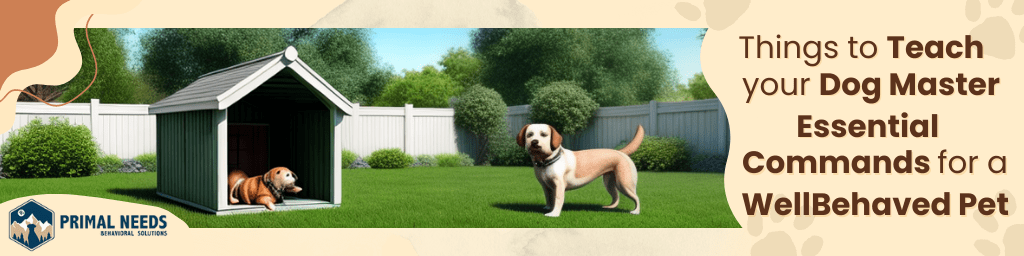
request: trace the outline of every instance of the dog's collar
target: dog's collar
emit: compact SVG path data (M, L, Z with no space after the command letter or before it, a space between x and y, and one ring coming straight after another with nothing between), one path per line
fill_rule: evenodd
M263 182L266 187L268 187L275 199L276 200L280 202L283 202L283 194L280 189L276 188L273 183L269 180L263 178Z
M550 159L541 161L533 161L534 166L537 167L545 167L549 166L560 159L562 155L562 149L561 146L555 154L555 156Z

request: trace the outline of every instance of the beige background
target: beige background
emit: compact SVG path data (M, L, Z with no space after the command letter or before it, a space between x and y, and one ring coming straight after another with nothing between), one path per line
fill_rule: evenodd
M741 193L782 193L791 198L798 191L829 193L833 197L849 197L853 190L865 197L936 197L947 191L953 193L952 206L959 207L957 193L966 192L991 197L1004 190L1019 194L1022 181L1020 166L1020 113L1022 44L1019 35L1024 17L1013 15L1012 7L1024 5L1018 1L980 1L981 18L974 22L967 20L964 1L801 1L793 5L757 2L730 28L709 33L704 42L701 59L707 79L723 102L731 122L733 141L725 178L727 195L734 214L747 231L748 237L732 242L745 247L763 238L768 238L751 252L792 249L805 255L819 247L822 255L870 253L928 255L978 255L977 242L987 254L993 245L1000 251L990 255L1013 255L1020 252L1023 225L1007 232L1011 225L1024 223L1020 215L975 218L974 209L965 216L933 216L824 216L811 219L746 217ZM749 174L742 167L742 156L753 149L768 155L901 155L908 149L930 158L930 174L824 174ZM940 116L940 138L797 138L797 115L806 114L825 119L886 119L906 111L913 118L926 118L934 113ZM899 73L903 78L907 72L916 72L919 76L956 77L959 72L968 77L1001 77L994 96L889 96L889 73ZM833 40L838 42L839 58L823 60L818 67L808 67L799 59L743 59L743 36L757 36L774 41L779 34L783 40ZM984 43L986 56L982 59L911 59L907 57L892 59L892 46L885 36L900 36L920 40L963 40L967 33ZM867 104L858 96L820 96L819 74L824 72L861 79L869 76L882 78L883 94L877 104ZM976 155L982 158L976 165L983 165L990 155L1005 155L1008 159L1008 174L995 175L981 168L973 174L938 174L938 152L948 148L948 155ZM806 96L755 95L748 105L742 78L759 78L788 78L811 77ZM847 42L851 36L860 41L871 40L879 46L879 53L872 59L851 59ZM995 31L985 27L972 32L977 25L994 16L1004 16L1011 27ZM1000 59L988 54L1004 53L1017 49L1016 58ZM998 226L991 232L983 229L979 223ZM994 8L990 3L1003 2Z
M1000 191L1020 194L1021 175L1014 168L1022 155L1018 148L1021 68L1024 15L1024 0L990 1L711 1L518 1L522 6L461 5L453 0L438 5L467 7L443 12L446 16L483 10L515 10L514 25L549 27L712 27L703 45L701 60L708 80L729 112L733 145L726 173L726 189L730 205L744 229L329 229L307 230L279 229L173 229L175 235L158 241L118 240L59 230L57 239L33 253L81 253L83 249L111 250L130 249L157 254L177 254L176 250L199 250L205 253L255 251L345 253L396 255L498 254L503 255L562 254L692 254L843 255L867 253L965 255L1011 255L1021 253L1022 217L930 216L828 216L813 218L743 216L741 192L782 193L790 197L797 191L824 192L848 198L850 191L858 191L869 197L935 197L945 191L990 196ZM35 83L59 84L71 79L81 64L70 28L84 26L87 15L95 12L91 27L267 27L366 26L358 23L319 23L325 15L351 9L344 2L200 1L73 1L66 3L57 11L58 51L45 64L16 73L3 83L3 92ZM752 175L745 172L739 162L744 153L755 149L767 155L843 154L896 155L907 149L931 157L933 171L926 175ZM937 76L1001 77L996 96L890 96L886 87L879 103L866 105L858 96L818 96L817 81L820 72L832 72L844 77L882 76L884 87L890 72ZM941 138L795 138L795 115L808 114L827 119L884 118L904 111L916 119L939 113ZM741 36L761 35L773 40L776 33L789 40L837 40L840 57L825 60L817 67L807 67L798 59L744 59ZM960 40L970 32L985 40L985 59L890 59L891 48L884 36L900 35L919 40ZM1007 155L1009 174L995 175L981 171L960 175L936 173L936 154L944 148L956 155ZM747 105L742 77L813 78L806 96L758 95ZM52 195L33 197L49 206L57 204L73 212L90 211L120 214L126 211L159 212L164 210L113 201ZM849 59L846 39L873 40L880 49L875 59ZM426 19L401 21L400 26L437 25L477 27L494 21L483 19L467 23ZM8 130L14 117L13 101L0 102L0 130ZM413 5L385 0L386 6L366 11L384 17ZM11 242L0 244L3 252L28 253ZM0 209L10 209L26 199L19 199L0 204ZM273 237L281 243L262 243L251 237ZM298 246L300 239L325 246ZM74 203L91 203L78 208Z

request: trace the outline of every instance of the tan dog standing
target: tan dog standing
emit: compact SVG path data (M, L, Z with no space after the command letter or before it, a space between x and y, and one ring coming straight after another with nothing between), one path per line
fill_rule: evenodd
M297 177L292 171L284 167L277 167L272 169L262 176L248 177L242 170L235 170L230 173L228 177L229 195L229 203L234 204L244 203L247 204L261 204L271 211L275 210L275 204L279 201L283 201L283 192L298 193L303 189L294 185Z
M632 141L621 150L605 149L596 149L577 151L571 151L562 147L562 137L553 126L545 124L528 124L522 128L517 137L518 144L527 149L534 164L535 174L544 189L546 204L545 210L552 210L544 216L558 217L563 206L565 191L580 188L602 175L606 189L612 198L612 203L604 208L616 208L619 202L619 191L635 202L635 209L629 213L638 215L640 211L640 204L636 189L638 177L634 162L628 156L638 149L645 133L642 126L638 126L636 134Z

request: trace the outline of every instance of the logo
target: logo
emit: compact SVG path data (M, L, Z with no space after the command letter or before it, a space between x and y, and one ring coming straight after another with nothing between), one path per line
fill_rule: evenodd
M18 207L10 211L10 221L9 238L13 241L21 245L30 251L34 250L50 241L54 238L54 212L34 200L31 199Z

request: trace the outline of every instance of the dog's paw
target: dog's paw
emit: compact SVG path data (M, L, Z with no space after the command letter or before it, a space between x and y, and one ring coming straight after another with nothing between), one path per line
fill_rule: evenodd
M292 187L289 192L294 193L298 193L302 191L302 188L298 187Z
M235 198L230 198L230 203L233 204L238 204L239 202L239 200Z
M640 211L641 210L637 209L629 212L631 213L629 214L638 215L640 214Z
M275 209L276 207L272 204L268 205L267 204L267 209L270 211L275 211Z
M545 216L550 217L559 217L560 215L560 213L558 212L552 212L545 214Z

